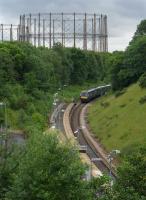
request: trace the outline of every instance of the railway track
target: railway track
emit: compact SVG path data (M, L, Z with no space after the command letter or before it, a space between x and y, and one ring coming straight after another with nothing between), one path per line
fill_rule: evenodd
M92 162L102 173L109 174L110 169L112 172L112 176L115 180L116 177L116 174L114 170L112 169L107 161L107 159L105 160L103 154L102 156L99 150L95 147L96 145L94 140L92 137L92 140L88 138L84 128L85 128L81 123L80 119L84 117L80 115L83 115L83 112L82 112L85 108L86 104L77 103L77 105L70 104L67 108L66 105L58 106L54 112L52 116L52 121L55 121L56 127L58 129L63 133L64 133L65 138L73 141L76 137L76 139L80 146L82 146L86 147L86 153ZM61 112L62 109L67 111L64 112L66 113ZM98 158L102 158L99 162Z
M86 137L84 133L84 128L86 127L81 127L80 121L80 117L82 109L84 108L86 104L83 104L79 103L73 107L70 113L70 124L72 131L78 142L81 146L85 146L87 147L87 151L86 152L90 159L90 160L92 159L94 163L97 167L102 173L109 174L110 168L112 171L112 175L114 179L116 176L114 172L110 167L107 162L107 164L106 165L107 160L106 163L103 159L99 161L98 158L101 158L101 156L100 154L94 147L91 143L91 141L89 142L87 137ZM95 159L96 158L98 159Z

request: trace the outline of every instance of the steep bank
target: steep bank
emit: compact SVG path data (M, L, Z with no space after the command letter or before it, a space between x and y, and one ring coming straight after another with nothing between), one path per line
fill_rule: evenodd
M139 84L135 84L127 88L125 92L119 96L111 95L106 96L99 99L99 100L92 104L88 111L88 118L89 124L94 134L96 135L107 150L118 149L123 151L127 151L131 150L135 147L141 145L146 144L146 125L145 121L146 117L146 103L140 103L140 101L146 94L146 89L142 89L137 85Z

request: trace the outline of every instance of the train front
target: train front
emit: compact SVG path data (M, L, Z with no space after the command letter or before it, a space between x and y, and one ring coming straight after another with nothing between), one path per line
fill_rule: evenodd
M86 91L84 91L80 93L80 99L82 103L87 103L89 101L88 97L89 99L88 92Z

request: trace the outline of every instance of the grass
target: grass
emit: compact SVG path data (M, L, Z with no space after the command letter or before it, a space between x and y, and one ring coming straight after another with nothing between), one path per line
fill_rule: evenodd
M141 145L146 144L146 103L139 103L140 99L146 95L146 89L141 89L138 84L134 84L128 88L125 92L120 95L116 97L114 94L103 97L99 99L99 100L92 104L88 111L88 119L91 129L96 136L101 142L108 151L115 149L119 149L124 152L130 151L137 146Z

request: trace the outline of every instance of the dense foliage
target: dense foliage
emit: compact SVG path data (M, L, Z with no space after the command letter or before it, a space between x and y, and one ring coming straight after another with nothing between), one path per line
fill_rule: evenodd
M144 75L142 75L146 70L146 59L145 55L146 51L146 38L145 34L146 20L143 20L138 27L133 38L125 52L120 52L116 51L112 53L99 53L84 51L74 48L67 49L62 47L60 44L55 44L53 48L51 49L41 47L39 48L34 47L27 43L7 42L0 44L0 75L1 73L0 82L0 101L5 101L7 102L9 121L9 126L15 128L24 129L28 132L35 122L40 130L44 127L47 120L47 114L51 108L52 102L52 95L55 90L65 84L68 85L80 85L86 83L98 83L102 81L107 83L111 82L114 90L120 90L132 83L138 80L140 76L142 76L140 80L141 87L144 85Z
M49 136L41 135L47 125L48 114L51 108L54 92L65 84L70 85L82 85L86 82L91 83L96 83L104 79L103 73L106 74L105 63L102 61L103 57L108 57L108 54L99 55L93 52L82 51L74 48L68 49L62 48L61 44L56 44L52 49L44 48L36 48L26 43L8 42L0 43L0 85L0 103L2 101L7 108L1 105L0 110L0 124L3 129L6 125L5 113L7 113L8 130L20 129L29 134L28 145L22 149L18 148L15 151L12 147L8 152L5 146L0 147L1 166L0 164L0 198L5 199L7 195L7 199L62 199L62 193L65 199L75 199L87 199L88 193L85 182L82 182L81 176L84 174L85 170L81 165L78 157L74 150L67 146L59 145L57 140Z
M142 88L146 88L146 72L144 73L143 73L139 79L139 84L141 87Z
M47 118L47 114L51 107L52 96L53 92L57 90L57 88L61 87L65 84L70 85L84 84L86 82L96 83L103 80L105 76L102 74L106 74L106 69L105 65L103 61L103 57L107 57L109 54L97 54L93 52L82 51L78 49L73 48L69 49L62 48L61 44L56 44L52 49L44 48L36 48L26 43L8 42L10 43L5 42L0 44L0 75L1 73L0 82L0 101L6 101L8 109L9 123L10 128L17 128L22 129L28 131L34 123L40 128L44 127Z
M146 161L145 157L146 153L146 147L138 149L136 151L131 153L131 155L125 157L124 161L118 170L118 174L116 182L112 188L108 188L101 197L100 200L127 200L145 200L146 198L146 180L145 182L146 172L145 170L146 166Z
M113 89L115 90L119 90L131 84L132 83L136 82L143 73L146 72L146 55L145 57L146 51L146 38L145 34L146 30L146 20L143 20L138 26L135 34L132 40L127 48L125 52L114 52L112 56L111 63L111 81L113 84Z
M124 188L125 193L128 192L126 193L130 192L129 195L132 193L129 191L133 191L133 194L135 194L139 195L139 199L143 197L145 197L146 199L146 169L145 171L146 165L146 147L142 147L144 148L137 149L125 158L125 159L122 166L119 167L117 184L116 187L119 193L121 194L121 192Z
M59 143L56 136L42 134L47 124L48 115L52 104L53 94L57 89L65 84L70 85L82 85L86 83L112 82L113 90L120 90L139 79L140 86L145 87L146 59L146 38L145 34L146 20L143 20L138 27L133 38L125 52L99 53L84 51L74 48L67 49L56 43L52 49L40 47L36 48L27 43L5 42L0 44L0 102L4 102L7 106L8 122L8 128L25 130L26 133L30 133L28 143L21 148L7 150L2 148L0 150L0 199L4 200L23 199L37 200L38 199L46 200L67 199L81 199L122 200L144 200L146 195L145 174L146 163L145 158L146 153L145 148L138 150L131 155L127 157L125 163L118 169L118 178L117 183L111 189L110 180L104 177L100 179L93 180L88 183L84 182L81 178L85 172L85 167L80 164L78 155L73 148L65 144ZM2 130L5 125L5 109L1 104L0 115L0 123Z
M10 151L5 151L5 156L1 159L0 172L0 200L27 199L42 199L46 200L63 199L90 199L90 193L88 189L88 184L81 178L84 176L86 167L82 164L81 164L78 152L71 144L61 143L57 137L57 133L53 132L44 132L43 134L36 129L31 135L23 148L17 147Z
M35 132L35 135L30 138L28 143L25 148L25 153L22 158L19 158L17 171L13 173L9 187L9 189L6 194L6 200L15 200L36 199L51 200L58 199L56 200L69 199L89 199L87 187L87 183L80 178L84 175L85 168L81 163L77 151L72 147L66 144L60 143L57 138L55 133L53 134L49 133L49 135L44 133L43 135Z

